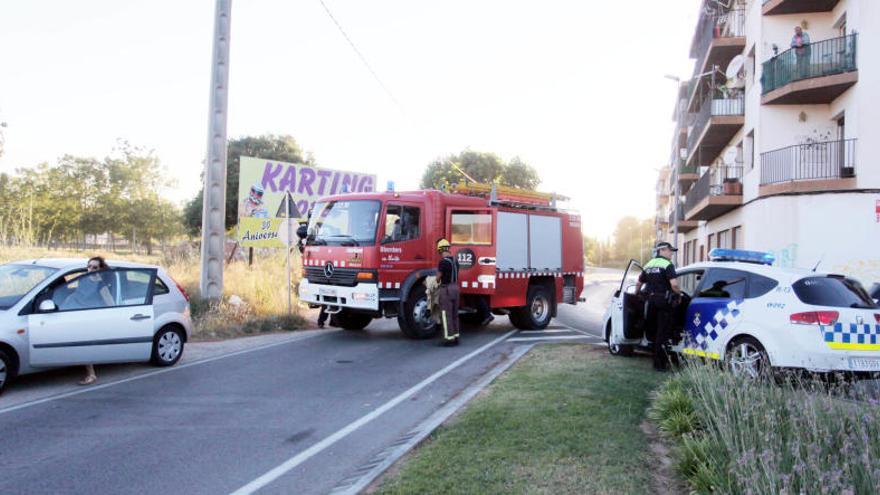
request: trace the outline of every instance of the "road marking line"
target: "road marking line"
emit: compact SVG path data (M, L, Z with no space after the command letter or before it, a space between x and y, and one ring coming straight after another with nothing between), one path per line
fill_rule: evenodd
M110 382L92 386L58 394L0 409L0 414L4 414L10 412L56 400L107 388L112 386L137 380L160 374L165 373L215 361L221 359L270 348L294 342L299 342L328 332L322 331L315 331L312 334L300 335L282 341L247 349L244 349L230 353L211 357L200 360L164 368L134 376L129 377Z
M541 334L564 333L568 333L572 330L568 329L548 329L544 330L522 330L518 333L523 334L527 334L531 335L536 334Z
M558 322L556 323L572 331L574 331L582 334L586 336L602 340L604 341L604 338L587 332L570 326L564 323L556 321Z
M541 336L533 337L518 337L509 339L510 342L529 342L540 341L563 340L569 340L584 339L589 337L581 335L568 335L566 336L553 336L539 337Z
M497 344L507 339L517 331L512 330L453 362L389 401L291 458L233 492L232 495L240 495L251 494L269 484L358 429L386 412L469 360Z
M534 344L517 346L509 357L467 388L454 399L446 404L407 434L403 443L397 446L383 457L381 461L364 474L356 479L350 481L339 489L332 490L331 495L356 495L366 488L397 461L422 441L451 416L465 405L487 386L519 360L525 354L534 347Z

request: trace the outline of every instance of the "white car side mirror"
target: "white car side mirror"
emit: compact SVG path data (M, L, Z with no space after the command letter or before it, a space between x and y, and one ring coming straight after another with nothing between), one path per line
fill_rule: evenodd
M44 300L40 303L38 308L40 312L52 312L58 309L56 305L53 300L49 299Z

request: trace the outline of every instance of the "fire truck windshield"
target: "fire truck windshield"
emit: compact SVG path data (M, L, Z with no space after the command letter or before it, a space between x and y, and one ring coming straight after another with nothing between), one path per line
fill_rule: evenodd
M325 201L316 203L309 223L307 240L308 244L345 245L370 245L375 243L377 226L380 207L380 202L375 200L346 200L344 201Z

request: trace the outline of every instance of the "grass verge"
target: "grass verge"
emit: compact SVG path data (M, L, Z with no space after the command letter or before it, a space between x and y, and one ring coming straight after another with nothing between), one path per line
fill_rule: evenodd
M844 399L846 389L823 382L799 379L751 381L722 372L715 367L692 363L658 389L650 414L660 430L673 441L676 468L697 493L749 494L756 493L827 493L872 494L880 491L880 412L875 405Z
M535 348L476 399L451 423L438 429L393 478L386 480L377 491L384 494L412 493L653 493L649 441L640 428L653 391L664 378L652 372L649 360L613 358L602 348L583 345L554 345Z

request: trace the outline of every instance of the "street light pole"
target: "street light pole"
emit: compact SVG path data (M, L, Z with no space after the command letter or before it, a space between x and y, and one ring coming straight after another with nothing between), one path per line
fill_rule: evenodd
M208 124L207 152L204 173L200 289L203 298L216 300L222 298L223 288L223 273L225 241L226 173L227 149L227 117L231 13L231 0L216 0L213 36L211 79Z

